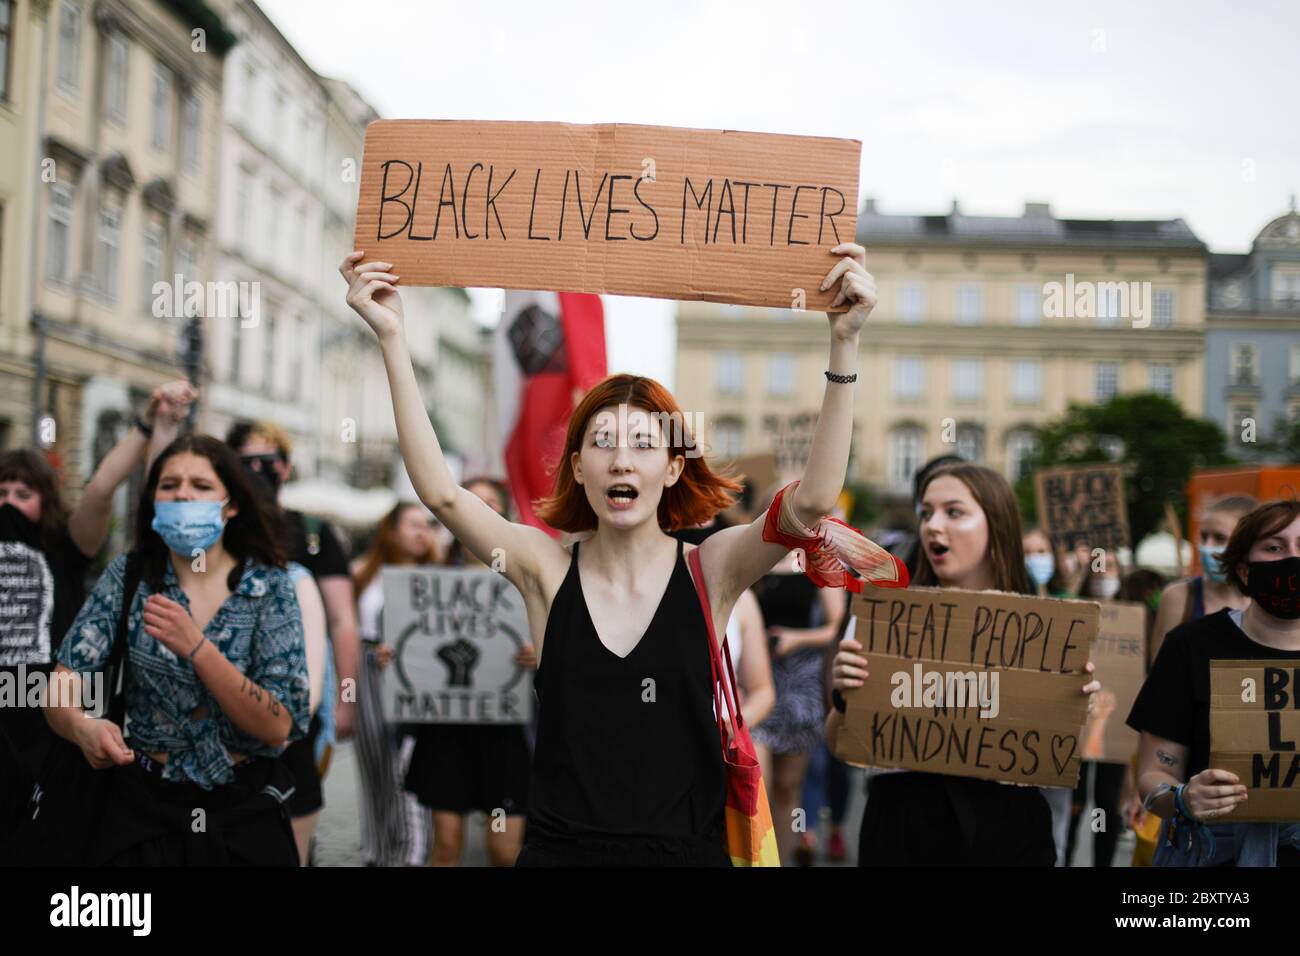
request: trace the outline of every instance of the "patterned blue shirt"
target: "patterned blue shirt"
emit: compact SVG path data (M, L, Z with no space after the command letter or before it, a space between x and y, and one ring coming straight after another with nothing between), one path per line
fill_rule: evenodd
M167 752L164 779L193 782L206 789L234 780L231 752L273 757L285 749L270 747L238 728L223 712L190 664L145 632L142 622L143 604L153 591L141 580L128 617L129 662L126 722L132 746L148 752ZM288 571L246 562L237 588L226 599L203 631L209 642L252 681L278 698L291 715L290 741L305 737L309 722L309 687L303 627L294 585ZM108 566L73 623L57 654L58 663L81 673L97 671L107 662L121 609L126 556L121 555ZM191 609L168 560L161 594ZM189 716L203 705L208 715L200 720Z

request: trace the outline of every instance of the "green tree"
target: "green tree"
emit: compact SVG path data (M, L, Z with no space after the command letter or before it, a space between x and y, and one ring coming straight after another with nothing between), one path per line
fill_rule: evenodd
M875 491L872 487L866 484L851 483L846 486L853 496L853 503L852 512L846 519L848 524L860 529L868 528L876 521L880 512L879 500Z
M1181 407L1169 398L1152 393L1119 395L1102 405L1071 404L1065 415L1038 428L1039 450L1015 487L1022 513L1029 520L1037 519L1032 472L1037 469L1076 463L1114 461L1124 465L1126 506L1133 546L1163 524L1165 502L1174 502L1181 522L1186 522L1185 487L1194 469L1233 463L1234 459L1225 452L1225 433L1213 423L1186 415Z
M1289 420L1284 417L1277 419L1272 433L1275 437L1259 444L1261 453L1283 462L1300 462L1300 414Z

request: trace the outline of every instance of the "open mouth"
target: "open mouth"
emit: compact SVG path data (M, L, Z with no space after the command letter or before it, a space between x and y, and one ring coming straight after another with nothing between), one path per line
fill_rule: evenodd
M941 558L949 552L949 547L936 542L932 542L927 546L929 554L933 558Z
M617 484L607 489L606 498L612 507L621 508L630 507L633 501L638 497L639 493L634 487L624 484Z

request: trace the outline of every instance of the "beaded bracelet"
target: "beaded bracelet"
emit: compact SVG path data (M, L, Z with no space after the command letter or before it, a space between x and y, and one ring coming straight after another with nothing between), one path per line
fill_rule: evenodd
M1156 786L1144 801L1143 805L1143 809L1151 813L1154 808L1155 801L1165 793L1176 791L1176 786L1168 783L1161 783Z

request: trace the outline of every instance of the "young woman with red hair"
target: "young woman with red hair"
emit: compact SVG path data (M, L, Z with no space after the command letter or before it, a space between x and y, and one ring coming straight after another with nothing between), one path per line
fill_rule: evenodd
M611 375L589 391L571 417L552 495L537 512L552 527L570 533L593 532L569 551L543 530L508 521L452 478L421 397L405 340L402 307L392 263L364 261L361 251L347 257L339 269L349 286L347 302L377 334L385 361L403 458L418 496L470 552L487 562L504 559L503 572L524 597L539 664L536 685L540 704L524 846L518 865L730 865L724 842L725 769L714 709L708 631L696 592L697 583L707 587L716 633L723 633L737 597L795 546L807 546L810 575L829 566L819 528L841 492L850 450L859 332L876 302L874 279L865 270L865 250L842 243L821 288L839 287L829 320L828 383L803 480L784 490L765 517L712 534L699 548L703 582L694 581L681 543L666 532L702 523L729 505L741 485L712 471L699 453L671 394L651 378ZM846 577L832 569L821 580L836 585Z

